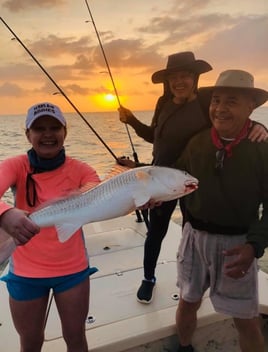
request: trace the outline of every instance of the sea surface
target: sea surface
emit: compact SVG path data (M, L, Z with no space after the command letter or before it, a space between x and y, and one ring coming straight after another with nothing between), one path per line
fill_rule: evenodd
M69 113L65 114L68 126L68 131L65 143L66 154L82 160L88 163L94 167L102 179L112 168L115 164L115 157L125 156L133 159L133 154L136 153L140 162L150 163L152 158L151 154L153 146L136 136L132 128L127 126L119 121L118 112L114 112L98 112L82 113L83 118L76 113ZM25 129L24 125L25 119L25 115L0 115L0 161L8 157L18 155L27 151L30 147L25 135ZM259 121L268 127L268 107L261 107L254 112L252 116L255 120ZM153 113L152 111L138 111L133 113L145 124L150 124ZM266 251L264 257L260 259L260 265L264 271L268 272L268 251ZM173 216L173 221L181 223L181 216L178 206ZM12 205L13 199L9 190L3 198ZM85 118L88 124L82 119Z

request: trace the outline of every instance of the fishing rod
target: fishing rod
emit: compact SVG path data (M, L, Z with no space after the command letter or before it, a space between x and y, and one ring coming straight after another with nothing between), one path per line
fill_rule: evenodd
M63 97L64 97L77 113L87 125L109 152L117 162L118 159L116 156L110 148L101 137L88 121L86 119L74 104L65 93L63 90L56 82L52 77L30 51L16 34L11 28L4 20L1 16L0 18L2 22L5 26L12 34L30 56L45 74L49 79L55 86Z
M115 95L116 96L119 107L121 107L121 105L118 93L115 84L111 70L101 40L91 11L87 0L85 0L86 5L96 34L105 62L108 71L113 87ZM136 210L137 222L142 222L144 219L144 221L148 230L149 229L149 225L148 210L141 210L142 216L143 216L143 220L138 210ZM125 124L126 131L129 139L133 154L133 158L135 162L139 162L137 153L136 153L129 130L128 126L129 125Z
M116 96L119 107L121 107L121 105L119 97L115 84L111 70L108 62L107 57L104 50L101 39L96 26L94 19L87 0L85 0L86 5L96 34L105 62L113 87L115 95ZM133 153L133 157L136 163L137 161L138 163L138 156L135 150L129 130L128 126L129 125L125 124L126 129L131 146Z

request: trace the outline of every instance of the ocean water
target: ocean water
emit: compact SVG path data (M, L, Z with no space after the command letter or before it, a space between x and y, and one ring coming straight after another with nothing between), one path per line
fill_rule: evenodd
M125 125L119 121L118 113L116 112L107 112L85 113L82 114L87 121L91 128L86 124L80 116L75 113L69 113L65 114L68 126L68 131L65 143L66 153L88 163L94 167L102 179L103 179L115 164L115 160L113 154L117 157L126 156L133 159L133 153L136 153L140 162L150 163L152 158L151 154L153 146L136 136L132 128ZM30 148L30 146L25 136L25 129L24 125L25 119L25 115L0 115L0 161L8 157L24 153ZM255 120L259 121L268 127L268 107L261 107L254 112L252 116ZM153 113L152 111L138 111L134 113L140 120L146 124L150 124ZM260 261L262 269L268 272L268 250ZM181 222L181 215L178 207L173 216L173 220L177 222ZM11 193L9 191L4 196L5 200L11 204L13 201ZM103 142L99 141L101 137Z

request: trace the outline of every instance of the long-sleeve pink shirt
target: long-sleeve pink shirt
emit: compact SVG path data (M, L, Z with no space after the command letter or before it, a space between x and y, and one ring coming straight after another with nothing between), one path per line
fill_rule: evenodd
M84 270L88 265L88 257L84 242L83 234L81 229L76 232L69 240L63 243L59 242L56 231L54 227L42 228L39 234L35 235L27 244L17 247L12 256L10 263L10 271L17 275L36 278L55 277L75 273ZM89 182L100 182L99 178L94 169L87 164L67 156L63 165L52 171L32 174L36 187L38 201L37 206L46 201L68 194L69 191L77 190L82 186ZM10 158L0 163L0 198L11 186L15 193L15 206L26 211L33 212L34 208L28 206L26 199L26 177L31 171L27 155L21 155L16 157ZM12 207L1 200L0 203L0 215Z

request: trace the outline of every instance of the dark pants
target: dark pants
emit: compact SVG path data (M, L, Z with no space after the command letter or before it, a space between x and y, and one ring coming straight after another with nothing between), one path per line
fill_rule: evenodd
M175 208L177 203L177 199L167 202L163 202L161 206L150 209L149 215L150 219L149 227L144 247L144 259L143 263L144 267L144 277L149 280L155 278L155 269L160 251L162 242L167 232L169 224L170 219Z

